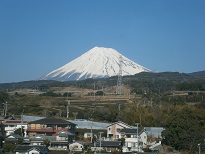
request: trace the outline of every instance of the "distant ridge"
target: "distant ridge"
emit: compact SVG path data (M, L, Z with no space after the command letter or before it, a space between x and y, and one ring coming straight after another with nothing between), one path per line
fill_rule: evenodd
M202 71L201 71L189 73L190 75L199 76L205 76L205 70L204 70Z
M114 86L111 84L114 80L114 84L116 84L117 77L109 77L111 78L103 79L91 79L78 81L74 81L62 82L51 80L41 80L27 81L8 83L0 83L0 91L11 90L25 88L29 88L36 89L36 88L40 89L48 87L48 88L53 86L55 87L59 86L60 87L70 86L74 86L78 85L78 83L87 85L91 85L91 83L98 82L103 82L105 87L106 86ZM196 81L199 82L204 83L205 79L201 73L205 71L201 71L200 70L198 74L198 72L194 72L193 75L185 73L173 72L142 72L134 75L124 76L123 78L124 82L122 83L126 84L126 80L130 82L130 79L135 79L138 81L150 81L154 82L158 80L160 85L161 85L162 82L166 81L167 83L169 82L173 82L174 84L179 83L188 82L192 82ZM205 75L205 73L204 72L204 77Z
M203 78L205 79L205 69L204 71L200 71L191 73L189 73L190 75L198 77Z
M110 48L98 47L94 47L79 57L70 62L63 66L49 73L41 78L39 79L44 80L51 80L66 81L77 80L81 80L89 78L104 78L118 75L119 69L119 60L120 54L122 57L122 75L133 75L137 73L144 72L149 72L150 70L130 60L124 56L114 49Z

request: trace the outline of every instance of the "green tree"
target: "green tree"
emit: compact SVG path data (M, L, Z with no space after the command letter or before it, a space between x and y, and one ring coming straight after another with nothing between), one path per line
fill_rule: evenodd
M4 92L0 92L0 103L4 103L9 100L9 95L8 94Z
M13 151L16 147L16 145L11 143L5 142L3 145L3 150L6 152L13 152Z
M164 143L173 147L178 150L187 150L191 153L194 153L197 149L197 145L204 142L205 132L205 115L201 110L188 108L183 108L183 109L172 113L169 119L166 124L165 131L164 130L162 134L164 137Z
M21 137L24 133L24 129L22 128L23 129L20 128L16 130L15 129L14 134L19 134Z
M94 94L97 96L103 96L104 92L103 94L103 91L98 91Z
M51 142L47 139L43 141L43 145L46 145L48 147L50 143Z

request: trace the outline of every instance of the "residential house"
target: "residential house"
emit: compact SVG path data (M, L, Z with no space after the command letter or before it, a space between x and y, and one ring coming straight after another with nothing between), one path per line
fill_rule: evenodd
M144 151L142 149L146 147L147 147L147 133L145 129L143 128L141 128L130 126L120 121L118 122L113 123L107 127L107 137L113 140L118 140L123 138L125 141L123 148L123 152L130 152L135 151L140 152Z
M30 137L35 135L38 134L44 134L48 136L51 136L58 132L62 130L65 130L73 134L73 136L68 136L71 138L68 140L72 140L74 138L75 132L76 124L74 124L65 120L61 119L49 118L44 118L42 119L41 119L34 121L28 123L28 128L27 130L28 134Z
M46 143L47 141L47 145L49 142L49 150L68 150L68 144L73 142L75 134L76 124L74 124L68 121L62 119L48 118L45 118L30 122L29 121L28 130L28 134L30 137L30 141L31 145L41 145Z
M42 145L34 145L36 146L28 145L18 145L14 150L15 154L48 154L49 152L48 148L46 147L48 146Z
M24 137L23 137L18 134L11 134L5 137L5 142L13 143L14 144L18 144L19 142L23 142Z
M19 129L23 129L22 130L22 135L24 135L24 137L26 137L26 133L23 134L24 133L23 132L27 132L24 130L27 130L27 126L29 121L17 120L5 120L3 121L2 122L3 126L4 124L4 128L7 136L8 135L13 134L15 130Z
M72 141L68 139L72 139L68 136L73 136L73 134L67 131L63 130L61 131L60 131L55 134L54 133L55 139L55 140L50 141L50 144L49 149L52 150L67 150L68 148L68 144L73 142L73 139Z
M133 152L131 151L143 152L143 148L147 147L147 134L144 128L139 128L135 129L131 128L125 128L120 131L121 135L121 137L125 139L125 145L123 147L123 152Z
M42 145L46 144L46 141L49 142L57 140L56 139L56 137L54 136L49 136L42 134L37 134L31 137L30 138L30 145Z
M72 142L74 143L70 143L69 146L69 150L73 152L81 152L82 151L84 147L82 143L78 142Z
M132 127L120 121L118 122L112 123L112 124L107 126L107 136L108 138L117 139L121 138L121 133L119 132L123 129L128 128L132 128Z

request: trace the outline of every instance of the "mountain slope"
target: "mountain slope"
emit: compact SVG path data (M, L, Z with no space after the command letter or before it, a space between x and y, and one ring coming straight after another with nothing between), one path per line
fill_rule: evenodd
M62 81L77 80L81 80L89 78L98 78L109 77L118 75L120 62L119 58L121 54L115 50L111 48L95 47L94 47L79 57L70 62L63 66L53 71L41 78L43 80L57 80ZM124 56L122 55L121 65L122 67L122 75L133 75L140 72L146 72L150 71L150 70L130 60Z

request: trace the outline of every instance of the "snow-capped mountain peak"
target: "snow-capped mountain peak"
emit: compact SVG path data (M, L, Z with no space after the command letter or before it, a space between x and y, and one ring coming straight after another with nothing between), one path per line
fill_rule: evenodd
M146 71L150 71L150 70L130 60L124 56L114 49L110 48L98 47L94 47L88 51L72 61L61 67L53 71L46 75L42 78L41 79L65 81L70 80L80 80L90 78L96 78L109 77L118 75L120 62L119 57L121 56L122 75L133 75L140 72Z

